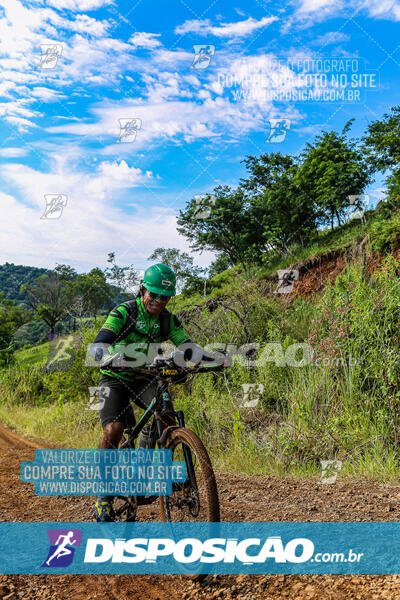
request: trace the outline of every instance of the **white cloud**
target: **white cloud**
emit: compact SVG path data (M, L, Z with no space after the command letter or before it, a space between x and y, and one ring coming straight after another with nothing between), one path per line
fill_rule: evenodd
M185 34L189 32L196 33L202 36L212 35L218 37L243 37L250 34L254 31L271 24L279 19L276 17L272 16L270 17L264 17L258 21L252 17L245 20L234 23L227 23L212 27L210 19L200 20L191 20L185 21L182 25L175 27L175 34Z
M22 164L1 164L0 172L5 179L20 189L32 205L41 206L44 194L59 193L74 196L90 193L93 197L111 200L112 195L115 190L137 187L145 183L150 187L154 182L154 177L151 171L143 172L140 168L130 167L126 161L116 162L101 162L96 169L89 174L75 171L70 167L72 160L79 158L79 154L65 152L63 150L59 153L54 153L52 157L52 171L44 173Z
M15 125L20 132L25 132L29 131L29 128L37 127L36 125L27 119L22 118L20 117L10 116L6 116L5 119L8 122L13 125Z
M185 94L171 83L165 87L156 84L149 92L149 100L124 100L120 102L106 102L92 109L95 118L93 122L67 123L46 129L51 133L64 133L95 138L107 137L107 145L103 152L109 154L125 152L131 153L133 148L137 151L154 143L175 143L180 139L191 141L202 138L207 139L217 138L220 136L240 138L246 133L256 127L257 118L261 118L261 111L256 114L239 104L232 103L228 98L205 98L200 104L196 95L196 101L174 99ZM141 119L143 125L137 132L136 140L131 143L117 143L119 132L119 122L120 118ZM174 93L170 98L166 90ZM115 144L110 144L110 138L115 140ZM263 114L266 107L264 101Z
M6 148L0 148L0 156L2 157L11 158L24 156L27 152L27 150L22 148L13 147L10 147Z
M14 57L18 57L22 54L30 51L35 41L36 37L34 29L40 27L41 18L38 11L33 11L26 8L17 0L7 0L6 4L3 0L1 3L5 12L5 16L0 21L0 55Z
M12 102L6 102L0 103L0 115L20 116L27 119L41 114L37 112L25 107L24 104L28 102L28 99L22 99ZM32 122L31 124L33 127L34 125Z
M66 9L80 12L85 11L95 10L103 6L114 4L114 0L46 0L47 4L48 4L58 9Z
M150 171L143 172L140 168L129 167L126 161L122 160L120 163L116 162L100 162L98 169L98 183L96 182L96 186L99 185L100 188L107 188L109 184L110 180L115 188L127 188L140 186L141 184L152 185L154 181L153 173ZM96 181L96 176L94 179Z
M5 233L0 239L0 252L2 260L53 268L56 262L67 263L86 271L94 266L106 266L107 253L115 250L119 264L134 263L139 268L146 266L148 257L156 247L176 247L189 252L188 242L176 232L176 208L156 205L158 200L155 195L153 205L142 199L140 191L134 193L136 211L124 212L113 200L113 193L120 195L122 181L125 176L132 181L145 177L150 180L153 175L129 166L123 161L118 165L114 163L104 163L91 175L70 169L60 155L55 160L52 172L44 173L21 164L0 165L0 174L19 191L21 202L11 195L0 193L0 201L2 208L2 228ZM67 194L67 203L59 219L41 219L45 206L44 194ZM204 253L198 263L207 265L213 257L210 253Z
M56 89L70 86L76 79L84 85L89 82L93 85L96 83L109 85L115 83L117 77L123 70L127 54L133 46L105 37L109 24L106 20L97 20L82 13L70 19L49 7L49 2L43 3L38 0L35 6L25 5L19 0L0 0L0 4L4 9L4 15L0 16L0 91L11 100L9 108L5 109L2 103L0 114L11 114L14 122L16 117L26 120L17 122L19 126L28 127L27 120L36 116L33 112L29 115L23 105L33 101L47 101L64 98ZM41 58L41 44L58 43L62 45L63 51L57 62L56 67L45 72L40 68ZM107 4L102 0L82 1L76 2L54 0L52 6L59 8L78 8L82 10L98 7ZM78 32L71 38L70 31ZM29 86L36 86L32 92ZM86 34L84 38L79 32ZM42 86L45 78L46 85Z
M369 12L369 16L379 18L384 18L396 21L400 21L400 3L398 0L392 1L394 0L364 0L365 7Z
M161 42L157 38L160 34L141 32L136 32L130 37L129 41L133 46L147 48L154 48L162 46Z
M332 31L319 36L311 41L310 46L324 46L346 42L350 40L350 36L341 32L336 31Z
M77 34L69 40L70 45L66 53L66 60L62 67L62 75L69 83L71 78L85 84L109 85L115 83L123 72L128 68L131 70L140 69L141 61L130 55L133 49L131 45L112 38L89 39L79 34Z
M54 100L63 99L67 97L56 90L40 86L36 86L38 87L33 87L30 91L30 96L39 99L43 102L50 102Z
M15 82L5 81L0 83L0 96L5 97L12 97L10 93L13 90L15 90L16 86Z
M396 21L400 21L400 0L314 0L299 0L293 4L297 7L294 16L288 19L284 25L283 30L288 31L293 25L297 25L301 27L309 27L314 22L321 22L334 17L339 16L343 18L348 18L353 15L366 13L369 17Z
M300 5L297 11L299 13L312 13L317 11L321 11L325 14L327 14L334 9L339 10L342 8L345 8L345 0L301 0Z
M105 35L109 26L106 20L100 21L92 18L87 15L82 14L77 16L75 20L71 21L64 19L63 22L65 28L70 29L77 32L86 34L97 37L100 37Z

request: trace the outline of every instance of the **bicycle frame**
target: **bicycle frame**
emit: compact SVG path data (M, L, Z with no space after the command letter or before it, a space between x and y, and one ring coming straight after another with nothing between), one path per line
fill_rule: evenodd
M121 449L128 447L132 447L137 437L154 414L158 432L158 438L157 442L162 449L165 441L163 437L164 430L172 426L162 429L162 421L159 409L175 416L178 422L178 426L172 427L185 427L184 414L182 410L176 411L173 408L172 399L168 390L168 382L160 380L158 383L155 397L148 406L136 425L132 428L129 428L129 438L121 445ZM187 480L193 481L195 474L191 451L184 445L183 449L187 470Z
M157 425L159 439L162 435L161 420L159 409L171 408L170 412L172 412L177 416L174 410L173 412L172 401L168 392L168 384L163 381L159 381L157 386L156 395L147 407L140 402L136 401L135 404L145 410L138 422L134 427L128 427L129 433L129 437L120 448L128 447L128 444L133 444L136 439L144 427L154 414ZM163 406L163 397L166 392L168 395L168 403L170 406Z
M135 440L153 415L154 417L158 435L156 442L160 450L168 446L168 439L172 431L181 428L185 428L184 414L182 410L175 411L173 405L172 398L169 392L169 384L174 382L181 383L186 380L185 375L192 373L203 373L217 371L221 371L223 367L200 367L180 369L165 363L154 368L131 368L130 370L146 377L157 378L157 384L155 396L147 407L138 398L133 402L145 411L136 425L132 422L127 424L126 430L128 431L127 439L121 444L120 448L135 448ZM182 448L186 465L186 481L172 486L179 486L181 490L193 487L197 491L196 475L190 447L182 442ZM136 505L148 505L157 500L158 496L137 496ZM113 366L112 361L117 355L108 359L104 366L116 371L121 371L120 365ZM179 371L185 379L172 379L171 376L179 375ZM126 501L126 496L115 496L122 499Z

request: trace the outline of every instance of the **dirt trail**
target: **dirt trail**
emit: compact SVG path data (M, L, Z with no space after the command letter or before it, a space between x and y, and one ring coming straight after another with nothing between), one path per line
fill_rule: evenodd
M29 599L86 600L190 600L196 598L210 599L214 598L250 600L287 598L291 600L333 599L338 600L373 600L377 599L400 600L400 575L386 576L329 576L265 575L211 576L199 585L178 576L78 575L0 576L0 598L7 600ZM251 477L217 473L221 505L221 519L227 521L397 521L400 517L400 486L391 486L361 481L322 485L317 482L300 482L292 479L263 476ZM0 426L0 512L2 521L92 521L93 497L43 497L34 495L32 485L19 482L19 462L25 460L33 460L35 447L50 447L36 440L28 440ZM140 521L159 520L158 505L140 507L138 517Z

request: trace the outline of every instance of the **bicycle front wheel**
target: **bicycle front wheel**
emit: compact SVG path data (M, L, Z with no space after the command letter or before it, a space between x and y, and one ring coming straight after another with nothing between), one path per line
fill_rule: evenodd
M172 431L167 440L165 448L172 450L173 461L185 461L187 481L173 483L172 496L160 496L160 508L162 521L170 521L185 522L199 521L220 522L220 514L218 494L215 476L209 456L200 438L192 430L185 428L179 428Z

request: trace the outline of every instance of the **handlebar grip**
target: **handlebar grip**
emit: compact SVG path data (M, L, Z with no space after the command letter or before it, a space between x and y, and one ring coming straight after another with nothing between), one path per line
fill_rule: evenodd
M225 368L221 365L217 365L219 366L209 367L203 367L195 368L192 370L196 373L218 372L225 370L223 369Z
M99 366L101 367L99 368L112 367L120 367L123 359L123 356L119 353L116 354L111 356L110 356L103 361Z

